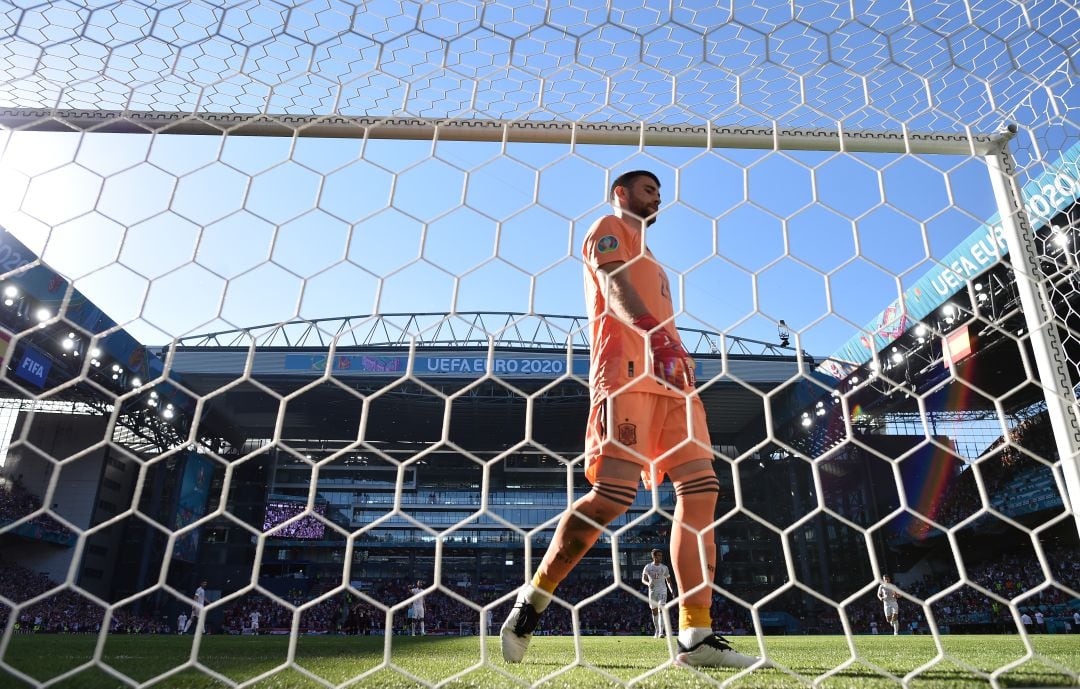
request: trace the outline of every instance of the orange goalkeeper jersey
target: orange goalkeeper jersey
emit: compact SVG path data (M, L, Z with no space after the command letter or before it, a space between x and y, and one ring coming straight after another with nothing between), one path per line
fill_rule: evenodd
M643 392L682 397L682 392L659 382L646 369L646 335L609 311L601 280L600 267L611 262L626 262L620 270L629 272L630 281L649 313L657 319L673 338L680 339L673 322L668 322L674 313L669 282L664 271L643 242L643 233L629 226L616 216L608 215L595 222L586 235L582 249L585 265L585 298L590 320L591 355L590 360L590 386L594 402L624 388L629 383L634 383L624 391Z

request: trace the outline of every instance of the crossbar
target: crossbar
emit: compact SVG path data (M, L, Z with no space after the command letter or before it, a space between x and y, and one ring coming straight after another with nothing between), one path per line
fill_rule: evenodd
M195 113L139 111L21 109L0 109L0 127L18 131L142 133L208 135L467 141L714 148L973 155L993 155L1016 131L1015 124L992 134L857 131L771 127L648 124L637 122L577 122L530 120L438 119L407 117L369 117L216 113Z

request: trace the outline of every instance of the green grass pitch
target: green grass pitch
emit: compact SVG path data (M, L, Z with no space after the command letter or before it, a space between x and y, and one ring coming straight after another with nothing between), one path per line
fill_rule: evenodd
M305 675L305 671L333 685L370 688L408 688L439 685L457 689L539 686L548 689L593 689L628 686L652 689L693 687L786 688L814 686L830 689L899 687L903 677L922 667L906 684L921 689L991 687L990 672L1028 656L1024 644L1017 636L944 636L941 657L931 636L854 636L855 659L844 636L765 637L769 656L786 669L761 669L736 679L735 672L720 669L701 672L671 666L668 646L650 637L584 637L577 649L573 637L536 637L524 664L507 666L500 658L497 639L489 639L484 659L478 637L393 637L388 645L385 637L299 637L294 660L304 671L288 667L289 637L203 636L198 651L199 663L237 684L270 672L265 678L244 686L256 689L304 689L325 686ZM198 668L188 668L163 679L162 675L191 659L194 637L111 635L104 644L101 660L136 682L162 689L220 689L231 685ZM4 662L43 684L92 661L98 637L86 635L13 636L3 656ZM1080 635L1032 637L1034 655L996 677L999 687L1077 687L1080 670ZM59 689L109 689L132 686L92 664L49 686ZM0 669L0 688L20 689L34 686ZM745 637L733 640L739 651L757 653L757 640Z

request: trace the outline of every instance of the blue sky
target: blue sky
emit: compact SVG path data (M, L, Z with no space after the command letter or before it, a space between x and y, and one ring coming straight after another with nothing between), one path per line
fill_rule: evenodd
M295 314L312 318L379 312L503 310L582 314L580 243L590 223L606 211L607 172L646 167L660 174L665 202L661 218L650 231L649 244L674 275L682 274L683 325L774 341L779 318L805 335L804 347L819 354L831 352L930 266L928 255L941 258L994 211L982 163L949 157L938 161L957 167L949 176L964 204L949 208L943 173L917 159L883 155L849 156L732 151L649 150L647 156L618 148L520 144L508 156L492 158L493 146L445 142L430 159L430 143L370 141L361 158L356 141L228 139L159 136L36 134L12 135L7 151L4 224L95 300L147 341L162 342L185 333L287 320Z
M514 145L273 138L0 133L0 221L145 342L164 343L179 335L286 320L381 312L498 310L582 314L580 244L588 225L607 210L603 199L610 176L641 166L659 173L666 203L648 243L678 279L682 325L772 341L783 317L814 355L830 354L994 212L985 166L977 158L905 156L520 144ZM1015 148L1025 176L1033 176L1077 138L1075 70L1065 46L1077 44L1080 20L1060 2L1024 10L1004 1L970 8L947 2L866 3L854 17L847 2L552 2L306 2L289 5L253 0L216 7L194 2L172 7L124 2L90 11L60 2L39 7L0 27L0 106L318 114L444 116L769 125L886 130L993 131L1009 120L1025 126Z

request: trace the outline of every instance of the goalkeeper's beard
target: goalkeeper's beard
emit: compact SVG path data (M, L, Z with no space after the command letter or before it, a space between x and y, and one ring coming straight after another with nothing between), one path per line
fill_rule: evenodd
M658 207L656 211L651 210L649 205L631 202L626 210L635 217L641 220L644 226L648 227L654 224L657 219Z

